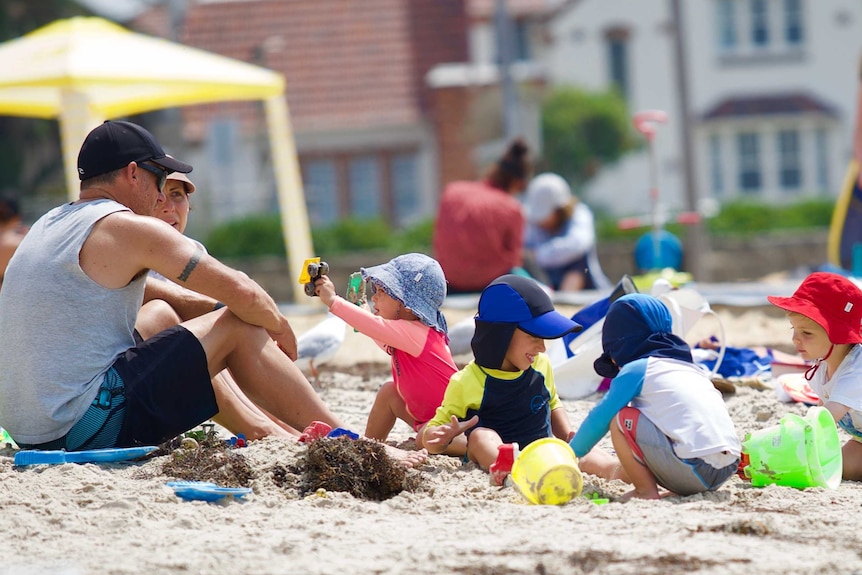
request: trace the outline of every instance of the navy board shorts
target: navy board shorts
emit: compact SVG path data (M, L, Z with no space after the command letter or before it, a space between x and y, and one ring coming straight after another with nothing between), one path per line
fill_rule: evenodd
M157 445L175 437L209 419L219 412L210 377L205 351L197 338L184 327L176 325L129 349L119 357L105 375L95 399L84 415L63 438L32 448L77 450L146 445Z

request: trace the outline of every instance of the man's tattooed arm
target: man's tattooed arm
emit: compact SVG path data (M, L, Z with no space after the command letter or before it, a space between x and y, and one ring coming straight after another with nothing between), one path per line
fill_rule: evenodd
M204 253L203 249L199 246L197 246L196 250L185 267L181 274L177 278L179 281L186 282L188 279L191 273L195 268L199 262Z

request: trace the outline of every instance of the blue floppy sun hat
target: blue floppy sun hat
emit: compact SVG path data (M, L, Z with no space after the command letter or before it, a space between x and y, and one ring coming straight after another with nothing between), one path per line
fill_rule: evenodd
M424 254L418 253L409 253L396 257L384 264L360 269L363 278L374 283L391 297L410 309L422 323L444 334L447 334L447 325L440 308L446 296L446 280L442 269L436 260Z

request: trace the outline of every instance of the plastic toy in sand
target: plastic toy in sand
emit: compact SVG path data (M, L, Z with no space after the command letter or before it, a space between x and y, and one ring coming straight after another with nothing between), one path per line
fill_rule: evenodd
M133 460L142 458L157 450L157 446L143 446L127 448L110 448L68 452L63 450L21 450L16 453L14 459L14 466L25 466L41 464L88 463L113 463Z
M172 489L177 496L185 500L198 500L210 502L216 501L229 496L236 498L241 498L252 492L252 488L236 488L220 487L214 483L195 481L173 481L165 484Z
M814 487L837 488L842 478L842 451L836 426L831 414L825 407L819 406L810 409L804 418L791 413L786 414L780 421L778 425L747 434L742 444L743 462L748 461L741 470L743 476L751 480L752 486L763 486L773 484L798 488Z
M513 481L522 495L532 504L553 505L561 505L580 495L583 487L583 481L576 456L569 445L557 438L543 438L529 444L515 459L511 475Z
M802 373L786 373L774 379L774 385L777 398L784 403L796 402L811 406L817 405L819 398L812 389Z

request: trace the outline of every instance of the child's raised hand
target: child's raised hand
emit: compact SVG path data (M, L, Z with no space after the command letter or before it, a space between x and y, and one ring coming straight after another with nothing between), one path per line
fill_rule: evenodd
M322 302L329 308L336 297L336 293L334 285L328 275L323 275L315 281L315 293L320 297Z
M450 423L438 426L427 427L423 435L423 442L426 448L432 453L442 453L455 437L467 430L475 426L479 420L478 416L474 416L469 420L461 422L455 415L452 415Z

